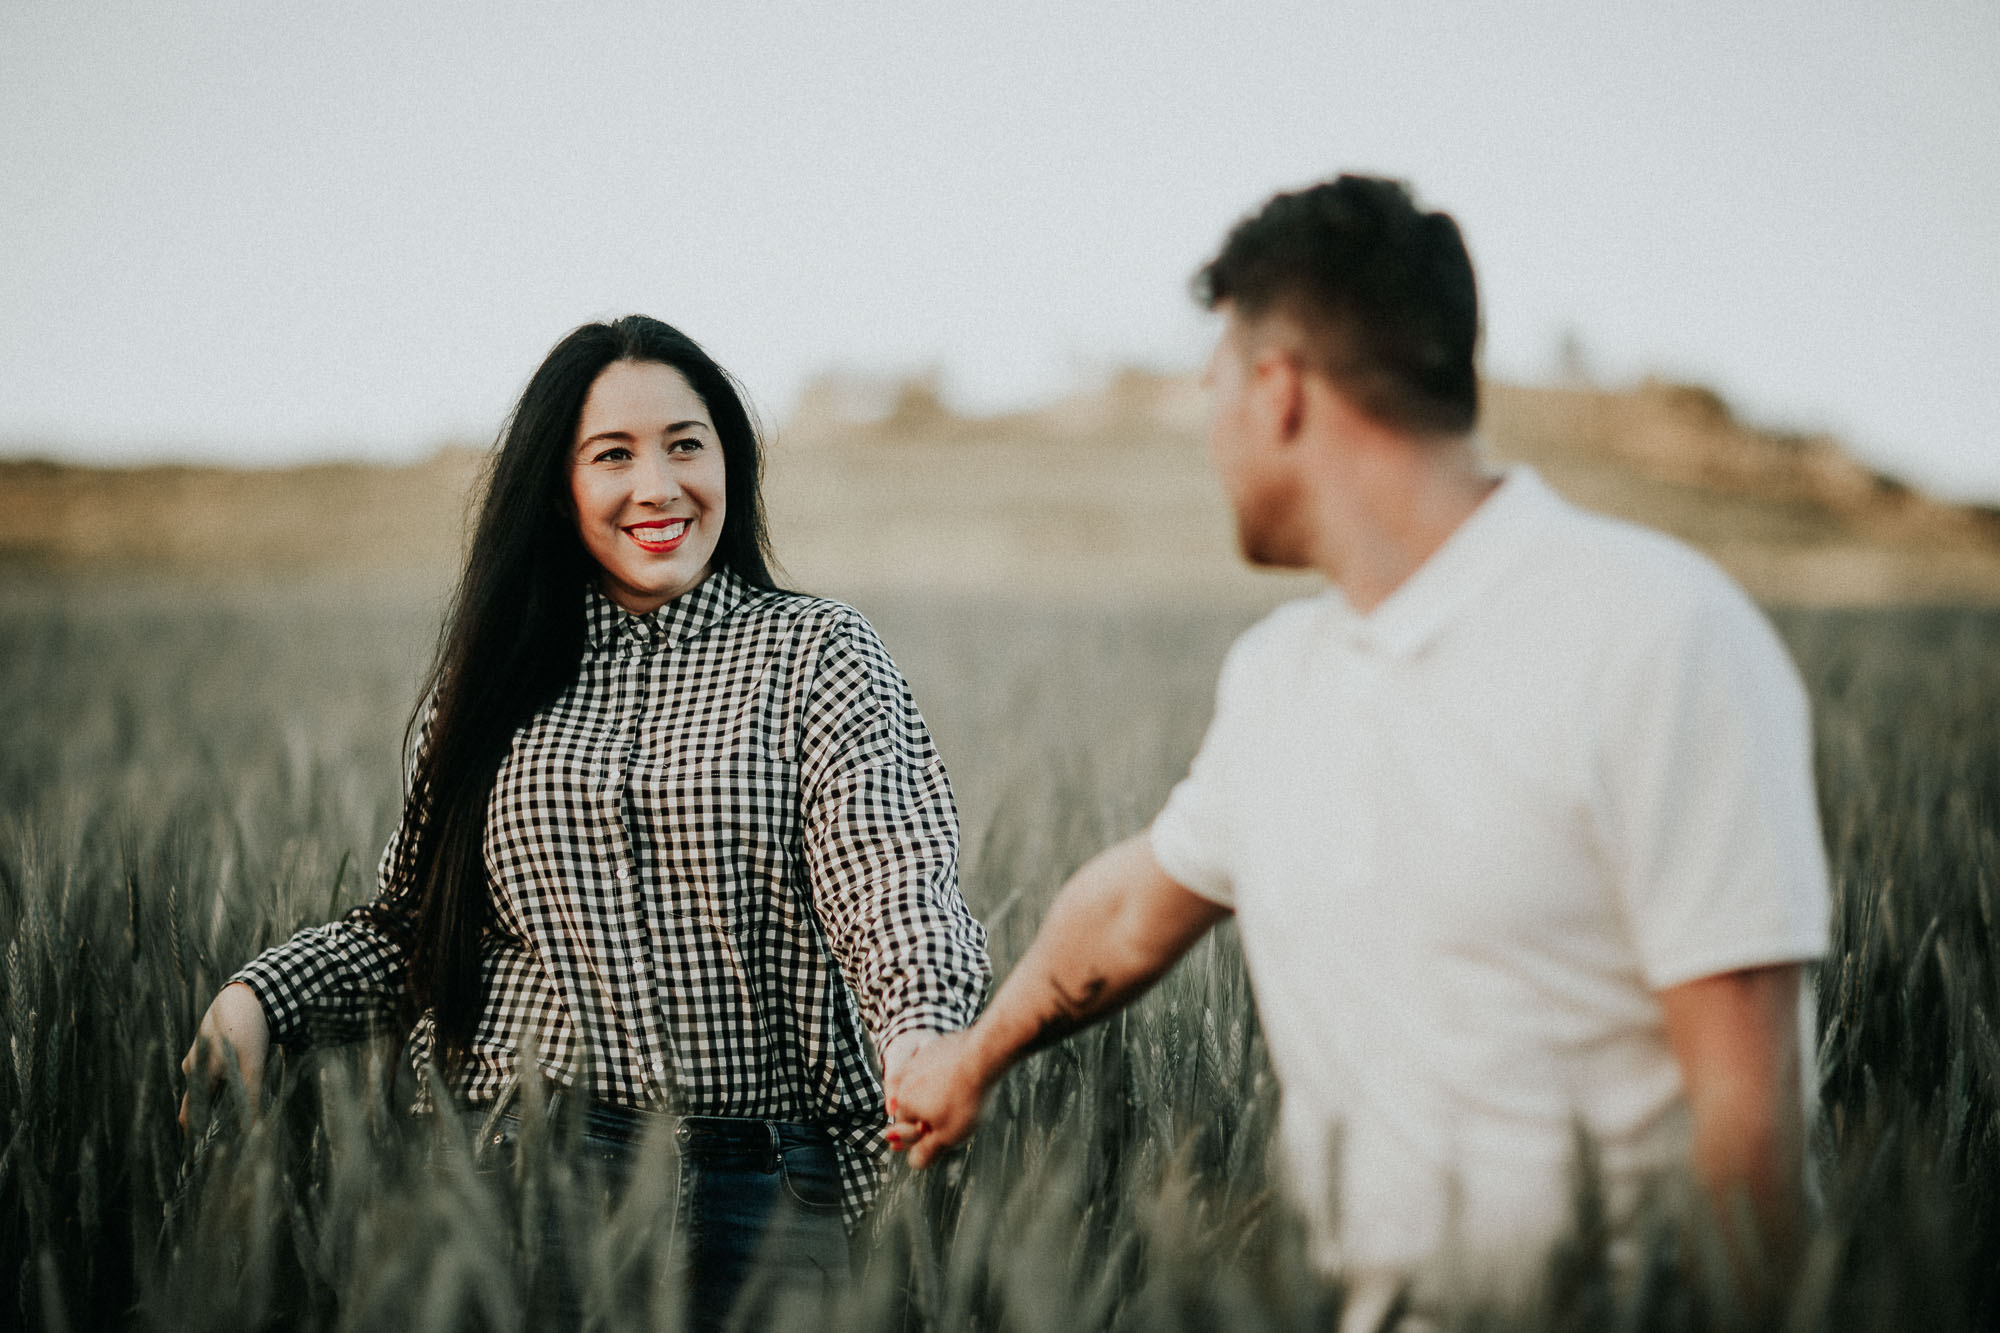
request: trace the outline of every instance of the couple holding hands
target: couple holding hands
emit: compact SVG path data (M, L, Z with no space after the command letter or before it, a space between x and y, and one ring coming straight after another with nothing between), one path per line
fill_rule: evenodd
M925 1167L972 1132L985 1093L1011 1064L1139 995L1215 923L1234 913L1279 1084L1290 1182L1322 1265L1347 1284L1346 1328L1382 1328L1466 1297L1525 1297L1568 1225L1579 1130L1590 1138L1617 1248L1653 1181L1691 1175L1744 1250L1785 1259L1802 1227L1805 968L1826 950L1830 899L1813 789L1808 705L1790 660L1759 612L1714 566L1665 537L1570 507L1526 468L1490 473L1477 452L1477 291L1459 228L1390 180L1348 175L1267 201L1197 274L1197 296L1224 321L1209 368L1212 462L1250 562L1322 572L1326 592L1279 608L1231 648L1202 750L1150 828L1078 869L989 1006L985 935L957 891L957 816L945 773L909 689L870 626L848 606L778 588L768 565L757 436L732 378L675 328L638 315L574 330L537 369L502 433L472 545L423 705L408 794L374 901L257 956L214 999L185 1064L194 1101L212 1094L233 1057L254 1088L272 1043L330 1042L392 1024L504 1147L525 1052L619 1190L650 1127L672 1126L690 1322L720 1328L756 1271L759 1290L811 1301L836 1285L890 1146Z

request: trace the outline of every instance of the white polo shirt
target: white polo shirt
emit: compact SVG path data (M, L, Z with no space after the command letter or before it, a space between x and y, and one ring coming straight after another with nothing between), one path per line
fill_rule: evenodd
M1808 703L1788 656L1761 614L1716 567L1670 538L1570 507L1526 468L1516 468L1432 558L1369 615L1354 614L1337 590L1281 608L1238 640L1221 672L1215 716L1199 755L1151 828L1151 846L1162 869L1192 891L1233 907L1283 1099L1293 1185L1327 1267L1443 1269L1482 1286L1538 1277L1540 1252L1568 1227L1576 1126L1596 1140L1614 1209L1654 1170L1688 1160L1689 1118L1656 991L1738 967L1819 958L1828 943L1830 893L1813 789Z

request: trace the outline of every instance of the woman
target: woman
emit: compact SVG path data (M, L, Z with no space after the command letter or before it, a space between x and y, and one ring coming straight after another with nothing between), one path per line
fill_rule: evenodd
M262 953L218 994L183 1065L198 1096L213 1090L233 1054L254 1090L270 1044L352 1038L393 1015L412 1020L412 1061L439 1064L461 1104L502 1115L527 1051L560 1095L586 1099L591 1134L629 1146L663 1113L681 1143L692 1313L701 1324L725 1315L755 1250L803 1272L840 1262L844 1236L875 1191L885 1123L870 1041L891 1071L930 1035L969 1023L989 976L984 936L956 890L956 815L945 773L905 684L869 625L847 606L778 590L768 569L756 434L731 378L691 340L660 321L634 316L580 328L558 343L531 380L503 434L465 571L429 687L409 794L372 903Z

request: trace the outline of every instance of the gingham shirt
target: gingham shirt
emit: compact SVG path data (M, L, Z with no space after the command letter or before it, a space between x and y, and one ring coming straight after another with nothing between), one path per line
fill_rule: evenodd
M492 1102L518 1070L518 1051L531 1048L547 1077L619 1105L822 1124L840 1147L846 1215L856 1220L878 1185L884 1121L869 1033L880 1046L909 1029L954 1030L971 1022L990 976L984 934L957 891L957 817L945 771L907 687L870 625L852 608L826 600L753 588L724 571L649 615L635 616L588 590L586 647L575 684L517 732L490 801L485 854L498 926L484 941L485 1008L455 1092L469 1106ZM260 997L275 1041L347 1040L379 1029L405 993L403 949L360 908L334 924L303 930L236 973ZM407 913L391 840L375 910ZM430 1016L411 1034L413 1063L433 1054Z

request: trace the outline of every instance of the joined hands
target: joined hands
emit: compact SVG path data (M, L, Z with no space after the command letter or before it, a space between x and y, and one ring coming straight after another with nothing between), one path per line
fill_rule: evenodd
M991 1078L979 1056L973 1030L949 1033L907 1032L892 1042L884 1055L884 1083L890 1126L887 1138L892 1149L906 1154L912 1168L922 1169L968 1138L977 1122Z

